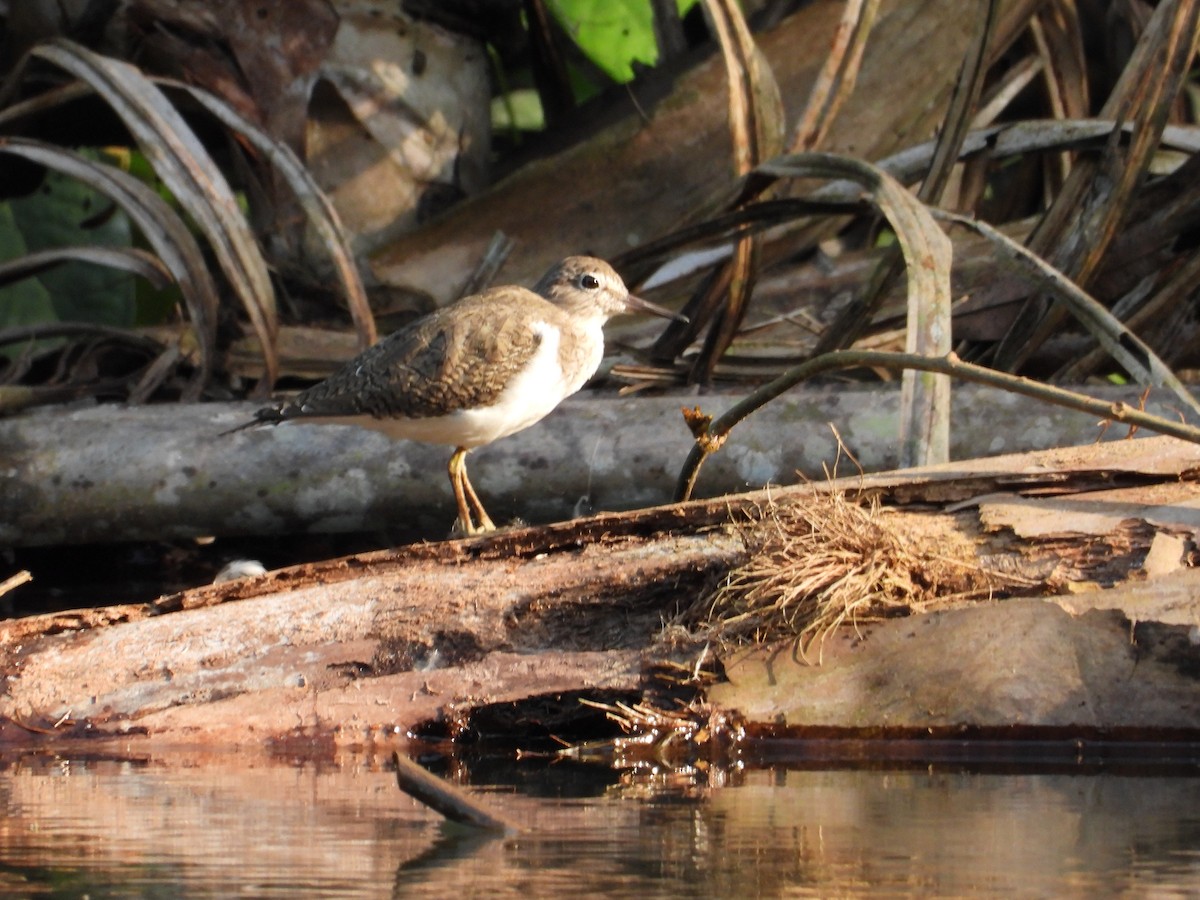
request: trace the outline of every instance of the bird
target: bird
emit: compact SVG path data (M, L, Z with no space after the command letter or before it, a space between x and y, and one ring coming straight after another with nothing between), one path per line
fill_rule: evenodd
M371 346L325 379L282 403L260 409L253 420L230 430L287 423L352 425L381 432L393 440L402 439L454 447L447 469L458 510L456 530L471 536L497 529L467 476L467 452L534 425L585 384L598 370L604 351L603 325L616 314L643 312L687 322L686 317L631 294L619 275L605 260L587 256L568 256L551 267L531 289L515 285L496 286L423 316Z

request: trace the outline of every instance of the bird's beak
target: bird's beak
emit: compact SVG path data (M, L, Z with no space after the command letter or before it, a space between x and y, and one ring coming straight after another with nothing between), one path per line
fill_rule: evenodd
M626 300L626 312L631 313L643 312L680 322L686 323L690 321L688 317L680 313L674 312L666 308L643 299L630 293Z

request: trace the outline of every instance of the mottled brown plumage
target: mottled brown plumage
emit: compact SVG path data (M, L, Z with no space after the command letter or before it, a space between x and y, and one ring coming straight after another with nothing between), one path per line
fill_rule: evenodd
M285 423L344 424L380 430L394 438L447 444L457 448L448 466L463 530L470 534L495 528L466 477L465 452L530 426L581 387L600 365L603 349L602 325L610 316L629 311L645 311L672 318L673 313L630 295L616 272L604 261L587 257L568 257L549 270L532 290L514 286L497 287L469 297L418 320L369 348L323 381L281 405L260 410L248 425Z
M543 340L527 327L528 314L537 312L533 305L549 306L544 299L523 288L507 286L494 288L437 311L386 337L324 380L279 407L259 410L259 421L278 422L290 419L366 414L378 418L418 418L437 417L458 410L492 405L510 379L526 365ZM548 318L563 316L559 309L553 307L539 311Z

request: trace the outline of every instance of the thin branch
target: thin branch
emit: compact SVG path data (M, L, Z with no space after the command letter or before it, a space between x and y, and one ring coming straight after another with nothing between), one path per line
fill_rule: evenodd
M993 386L1048 403L1088 413L1200 444L1200 428L1162 418L1131 407L1123 402L1113 403L1050 385L962 361L953 352L944 357L929 357L913 354L878 351L844 350L826 354L789 369L736 404L711 423L695 423L695 414L689 417L696 439L677 480L675 500L682 501L690 498L703 463L708 456L720 449L734 427L764 405L805 380L829 371L868 367L895 370L913 369L947 375L963 380Z

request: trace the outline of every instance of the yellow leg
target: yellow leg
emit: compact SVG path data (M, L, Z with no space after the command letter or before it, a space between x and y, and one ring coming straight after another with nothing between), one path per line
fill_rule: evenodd
M449 475L458 508L458 521L462 531L468 535L472 535L496 530L496 527L486 512L467 475L465 460L468 449L460 446L451 457L448 468Z
M474 510L478 524L477 533L495 531L496 527L484 508L467 475L464 461L462 472L462 482L467 498Z

